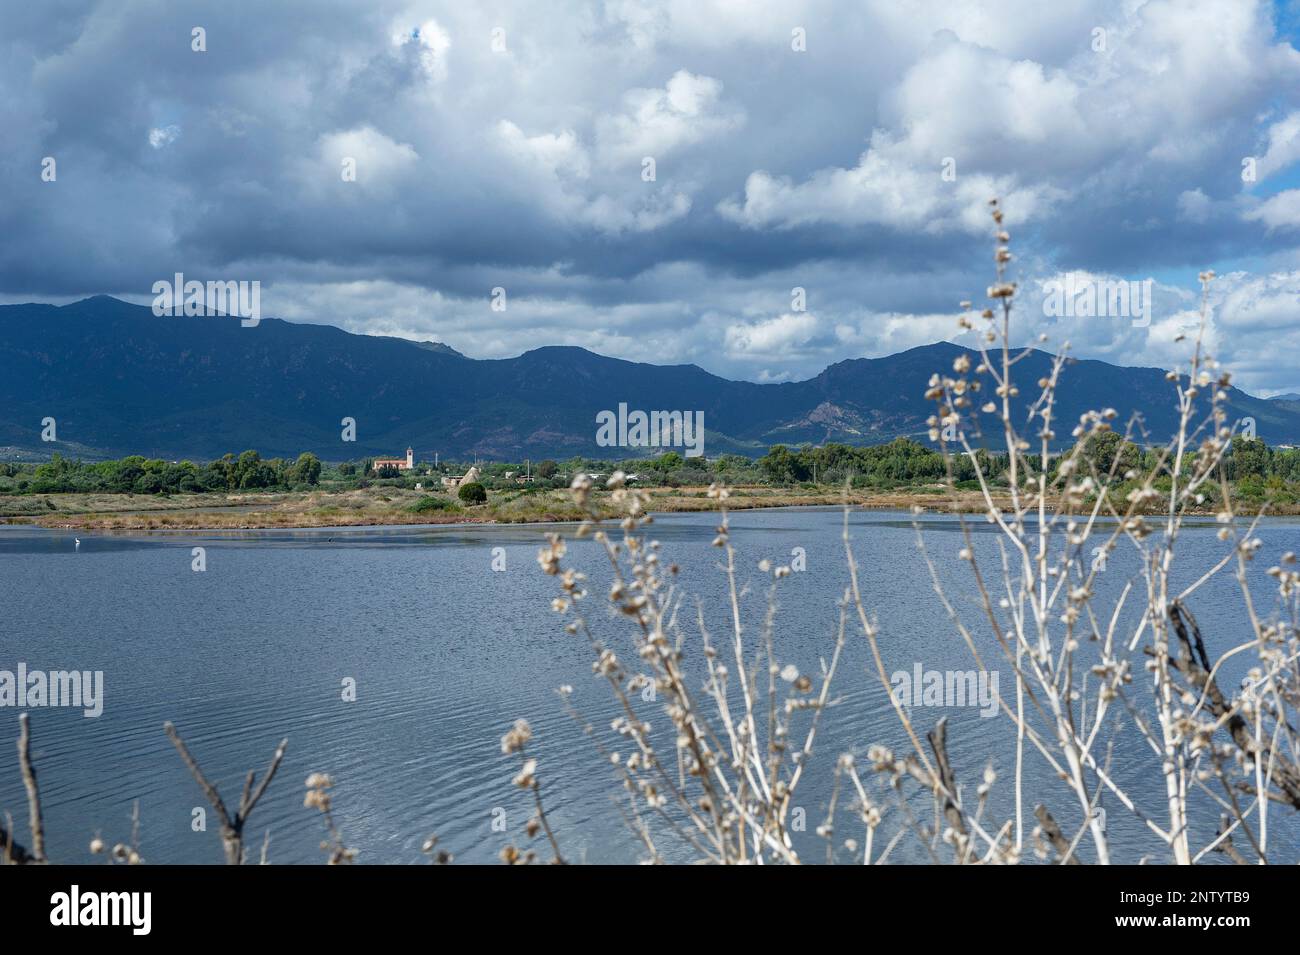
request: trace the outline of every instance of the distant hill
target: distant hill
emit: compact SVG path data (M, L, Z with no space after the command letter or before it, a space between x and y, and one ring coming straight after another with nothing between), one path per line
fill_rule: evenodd
M311 450L327 460L400 453L411 445L419 456L507 458L630 455L596 445L596 413L626 403L629 409L703 411L707 453L762 454L771 443L881 443L902 435L923 438L932 405L922 397L929 374L949 370L963 348L946 342L919 347L889 357L841 361L805 382L770 384L729 381L691 365L658 366L607 358L576 347L542 347L509 359L473 360L440 343L352 334L335 327L264 320L256 328L242 328L235 318L154 318L150 309L99 296L62 307L35 304L0 307L0 447L45 455L54 450L85 457L128 455L203 459L252 447L271 457ZM1056 416L1063 442L1083 410L1114 406L1123 420L1139 409L1152 436L1163 439L1176 428L1171 386L1160 369L1119 367L1098 361L1077 361L1068 369ZM1300 403L1259 399L1232 389L1231 414L1255 418L1257 434L1271 444L1300 442ZM1026 396L1050 367L1051 356L1035 351L1017 367ZM56 418L58 443L40 442L41 420ZM356 443L340 440L343 417L357 420Z

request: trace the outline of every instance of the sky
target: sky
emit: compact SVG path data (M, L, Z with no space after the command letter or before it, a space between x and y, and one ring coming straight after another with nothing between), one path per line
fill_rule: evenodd
M885 355L937 340L967 341L956 320L961 300L981 302L992 279L995 242L986 200L1001 196L1017 283L1016 338L1119 364L1169 367L1183 358L1200 303L1199 272L1211 268L1209 346L1243 388L1265 395L1300 390L1300 5L1242 0L981 0L633 0L529 2L165 2L161 0L0 0L0 302L65 302L100 293L148 304L154 283L181 271L187 279L260 282L262 315L449 344L473 358L509 357L543 345L578 345L606 355L661 364L693 363L722 376L763 382L806 379L837 360ZM1048 291L1125 280L1150 291L1146 316L1059 314Z

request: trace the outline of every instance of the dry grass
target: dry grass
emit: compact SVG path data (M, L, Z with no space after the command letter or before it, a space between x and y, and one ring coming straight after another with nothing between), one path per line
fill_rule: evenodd
M472 523L545 523L583 520L588 514L575 505L568 491L558 490L522 495L515 492L490 492L487 505L418 512L410 510L427 492L387 488L359 490L249 495L198 495L163 498L130 497L123 495L48 495L37 499L0 496L0 521L35 524L42 527L89 530L252 529ZM984 504L978 491L946 491L941 485L928 488L892 491L850 491L848 502L868 509L907 510L917 505L932 510L978 512ZM733 488L730 504L733 510L805 506L841 506L846 492L829 488L813 490L750 486ZM655 513L699 512L716 509L716 502L708 499L706 487L649 488L648 508ZM596 511L610 518L615 512L608 491L596 490L591 497ZM46 498L56 503L52 510L43 504Z

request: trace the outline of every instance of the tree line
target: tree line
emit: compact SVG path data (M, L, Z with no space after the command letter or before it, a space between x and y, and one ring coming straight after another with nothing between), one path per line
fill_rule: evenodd
M364 487L371 482L408 486L441 474L461 474L468 467L447 462L437 469L419 465L414 472L374 471L371 458L325 466L311 451L289 458L264 459L253 449L237 455L229 454L205 464L130 456L115 460L88 463L54 454L49 462L37 464L0 463L0 490L21 493L113 493L168 494L304 488L322 484ZM787 485L806 484L888 488L949 481L947 466L939 450L905 437L884 444L861 446L833 443L815 447L773 446L758 459L731 454L710 458L685 458L673 450L654 458L602 462L576 457L560 462L547 459L532 464L533 489L562 488L579 471L607 474L616 469L637 473L642 484L677 486L712 483ZM1225 474L1246 496L1267 494L1300 482L1300 449L1268 447L1261 439L1236 436L1224 461ZM1110 432L1090 437L1084 449L1086 460L1101 473L1114 473L1121 481L1126 473L1150 471L1156 453ZM482 483L490 489L512 488L525 471L519 464L481 462ZM975 454L986 479L1001 485L1009 464L1006 455L980 449ZM952 478L959 487L976 479L976 467L966 455L953 455ZM1057 454L1048 467L1052 474L1061 458Z
M188 460L169 461L136 455L114 460L87 463L53 454L50 461L34 466L0 462L0 477L12 478L12 489L20 493L123 493L156 494L217 492L309 486L319 484L323 463L313 454L306 451L293 460L279 458L263 459L257 451L249 450L237 455L229 454L203 465Z

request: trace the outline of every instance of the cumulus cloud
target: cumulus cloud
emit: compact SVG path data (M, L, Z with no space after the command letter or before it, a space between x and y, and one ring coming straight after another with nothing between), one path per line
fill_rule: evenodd
M398 142L369 126L364 126L356 129L327 133L320 138L316 153L318 167L311 177L304 177L304 182L314 187L335 181L354 183L361 190L373 196L391 196L400 186L404 175L418 166L419 156L410 144Z
M590 172L590 162L585 149L579 144L573 131L565 130L558 133L544 133L528 137L514 122L502 119L498 124L498 132L507 149L516 157L527 163L533 163L550 174L560 178L586 179Z
M770 360L807 343L818 332L818 322L815 316L808 312L784 314L751 324L733 324L726 329L726 348L733 354Z
M89 0L75 19L12 13L0 43L0 299L61 301L98 292L145 300L153 281L176 271L262 281L264 313L447 342L472 356L499 356L546 344L575 344L633 360L695 362L719 374L777 381L814 375L830 362L956 337L955 303L980 296L992 267L986 199L1001 195L1013 239L1023 338L1070 339L1077 354L1129 364L1166 364L1179 357L1178 330L1196 315L1198 269L1218 268L1211 336L1243 385L1266 391L1300 390L1300 370L1288 360L1300 237L1300 55L1276 29L1272 6L1262 0L998 0L973 5L931 0L610 0L601 4L485 5L440 0L217 5L207 15L208 53L189 50L190 15L167 5ZM1152 323L1055 320L1028 296L1043 281L1068 274L1156 280ZM496 285L509 289L510 309L493 313L487 297ZM40 180L42 158L58 160L58 181ZM807 289L808 312L791 308L793 286ZM1243 182L1241 160L1255 157L1257 182ZM341 177L344 159L355 159L355 182ZM655 179L643 178L644 157L655 158Z
M447 55L451 45L451 37L435 20L430 19L412 28L396 30L391 38L394 47L411 51L425 76L434 81L443 80L448 75Z
M511 121L503 120L497 126L498 135L506 151L517 164L520 174L531 179L537 197L544 201L553 215L569 223L592 227L606 234L650 232L685 217L691 209L691 200L685 193L646 185L640 189L590 195L585 181L591 178L592 160L571 130L529 136Z
M1242 214L1247 220L1262 222L1270 231L1278 230L1300 231L1300 189L1291 189L1276 194L1261 202L1258 206Z
M624 110L616 115L604 117L598 122L597 135L600 149L605 160L612 164L639 162L645 157L664 158L681 147L739 128L744 122L744 112L718 109L723 85L716 79L679 70L671 77L663 88L630 90L624 97Z
M1256 168L1257 177L1262 180L1288 167L1300 159L1300 111L1295 111L1274 123L1267 130L1267 148L1264 155L1259 159Z
M787 177L777 178L762 170L751 174L746 181L743 202L725 200L717 207L724 217L751 228L787 228L818 224L847 225L884 225L900 230L916 230L934 233L959 229L976 234L988 231L987 200L999 195L1011 220L1024 223L1048 212L1059 191L1049 188L1020 188L1012 177L955 174L954 180L943 177L946 162L959 171L955 157L940 157L930 169L897 160L897 145L882 134L874 137L873 145L854 168L820 170L803 183L794 183Z

